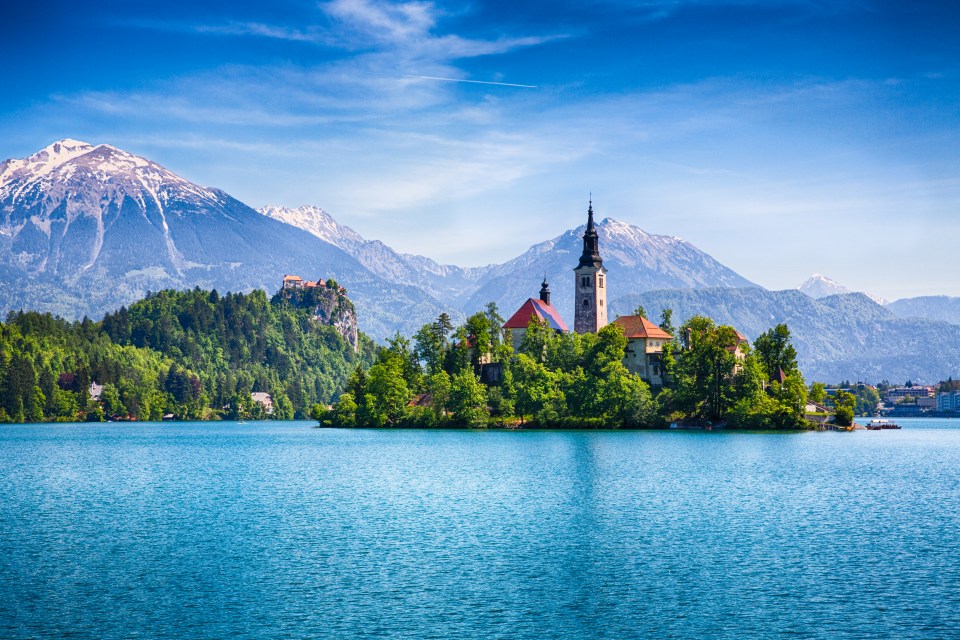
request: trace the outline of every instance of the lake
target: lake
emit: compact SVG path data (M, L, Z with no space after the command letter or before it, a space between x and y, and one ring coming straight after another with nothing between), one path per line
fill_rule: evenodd
M312 422L191 424L0 425L0 638L772 638L960 638L960 420L904 420L902 431L767 434L708 432L560 432L329 430L312 428Z

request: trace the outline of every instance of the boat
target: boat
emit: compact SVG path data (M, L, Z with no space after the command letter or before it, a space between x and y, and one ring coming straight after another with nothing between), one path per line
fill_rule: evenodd
M867 431L868 430L901 429L902 427L890 420L882 419L872 419L866 426Z

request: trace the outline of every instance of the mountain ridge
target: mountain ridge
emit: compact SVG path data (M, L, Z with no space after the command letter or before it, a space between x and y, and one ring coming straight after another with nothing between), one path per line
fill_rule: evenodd
M759 288L662 290L617 298L610 303L611 312L626 315L640 303L654 319L664 307L672 309L675 325L696 314L707 315L719 324L728 324L738 329L752 341L762 332L780 323L788 324L798 355L798 361L808 383L817 380L831 382L847 379L867 382L917 380L932 382L960 373L960 326L923 319L903 319L862 293L837 294L816 300L797 290L771 291ZM930 344L938 344L938 349L931 349Z
M285 272L347 281L366 330L381 339L399 329L416 330L418 317L410 317L409 308L414 307L434 316L442 310L439 301L420 289L404 284L388 286L347 252L300 229L266 217L220 190L197 186L153 162L112 147L70 140L54 143L24 160L8 160L0 165L0 303L6 309L27 308L53 312L65 317L96 316L142 298L149 291L202 287L225 291L276 290Z
M504 263L470 268L439 264L427 257L399 253L378 240L366 240L350 228L340 224L322 208L308 205L292 209L281 207L262 207L259 211L263 214L299 227L348 250L367 268L393 282L409 282L452 304L462 313L468 314L480 309L493 300L508 315L528 298L536 295L544 276L553 284L554 303L571 326L573 313L572 272L582 248L581 244L585 223L558 236L535 244L522 254ZM684 287L722 286L757 286L680 237L651 234L635 226L606 217L597 224L604 261L618 274L610 281L613 287L621 286L621 293L669 286Z
M368 240L318 207L253 209L218 189L195 185L154 162L113 147L67 139L53 143L29 157L0 162L0 308L51 311L67 318L97 317L163 288L200 288L242 292L257 288L275 292L284 273L335 280L349 288L362 330L380 341L398 331L408 336L444 311L456 320L495 301L506 317L528 298L536 296L545 274L551 284L554 305L572 326L573 304L573 269L581 252L583 225L536 244L506 263L470 268L439 264L427 257L398 253L379 240ZM827 380L874 376L909 379L936 379L950 375L960 358L949 345L958 343L956 325L930 320L904 320L897 315L915 314L903 300L883 308L862 294L836 293L816 300L798 290L770 292L743 277L679 237L653 235L608 216L597 224L604 263L609 269L610 312L627 314L641 302L652 314L662 305L673 307L680 322L693 313L706 313L720 322L731 322L751 337L781 321L788 321L812 374ZM930 350L929 344L948 344L944 349ZM950 298L936 303L951 309Z

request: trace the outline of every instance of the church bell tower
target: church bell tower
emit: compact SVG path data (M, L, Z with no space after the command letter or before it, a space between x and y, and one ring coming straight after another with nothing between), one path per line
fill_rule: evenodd
M583 236L583 250L578 266L574 269L576 281L575 292L575 313L574 332L579 333L594 333L608 324L606 303L607 299L606 278L607 269L603 267L598 245L598 236L594 223L592 204L592 197L588 209L588 220L586 230Z

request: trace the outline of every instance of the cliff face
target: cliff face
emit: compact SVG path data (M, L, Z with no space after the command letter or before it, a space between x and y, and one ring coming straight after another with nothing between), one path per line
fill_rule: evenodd
M334 281L329 281L322 286L303 289L289 289L280 291L280 295L298 307L311 309L315 320L325 325L333 327L353 348L356 353L358 349L358 330L357 315L353 304L347 296L345 288L339 287Z
M318 294L314 302L313 314L315 319L336 329L341 336L352 346L356 353L358 346L358 326L356 312L352 303L347 297L345 290L334 285L315 290Z

